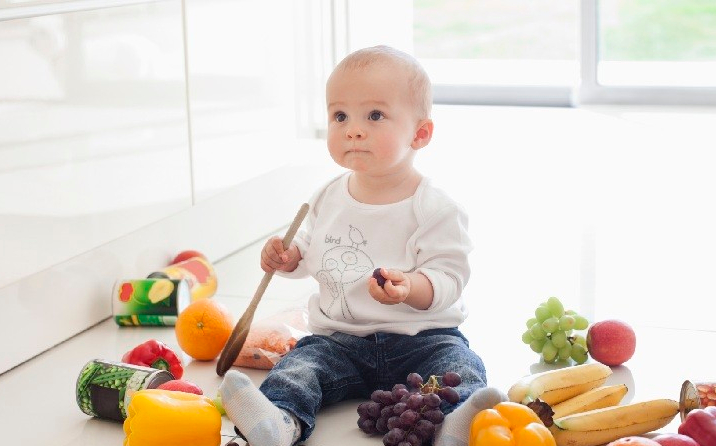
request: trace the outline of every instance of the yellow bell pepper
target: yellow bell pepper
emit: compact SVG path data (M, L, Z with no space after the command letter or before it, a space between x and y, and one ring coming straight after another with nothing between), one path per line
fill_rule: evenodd
M514 438L517 446L528 445L555 445L555 441L551 432L542 423L531 423L523 427L513 431Z
M556 446L552 433L544 425L535 412L527 406L512 402L502 402L489 409L482 410L473 418L470 431L469 446Z
M218 410L208 397L189 393L156 389L139 390L132 396L127 409L128 416L124 422L123 427L126 436L123 446L175 446L187 445L196 446L215 446L220 445L221 416Z
M498 425L491 425L493 426L488 426L478 431L474 441L474 446L515 446L515 442L511 431L506 427ZM472 446L473 442L469 443Z

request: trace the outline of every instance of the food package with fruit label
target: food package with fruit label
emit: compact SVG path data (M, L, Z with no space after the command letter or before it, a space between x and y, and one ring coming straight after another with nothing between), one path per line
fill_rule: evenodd
M115 321L120 326L174 326L178 316L190 302L191 298L188 282L180 279L154 278L132 280L118 280L115 284L111 295L112 311Z
M268 370L274 367L288 352L292 350L300 339L311 334L307 327L307 308L298 308L288 309L255 322L251 326L246 340L242 349L233 365L243 367Z

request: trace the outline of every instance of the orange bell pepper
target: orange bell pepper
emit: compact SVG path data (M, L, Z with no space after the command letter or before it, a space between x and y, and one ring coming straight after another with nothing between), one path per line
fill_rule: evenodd
M527 406L512 402L501 402L491 409L482 410L473 418L470 431L469 446L557 446L552 434L544 425L535 412Z
M166 445L179 446L183 445L200 446L218 446L221 442L221 416L218 410L208 397L196 394L158 389L139 390L132 396L127 410L128 416L124 422L123 427L126 437L122 446L149 446Z

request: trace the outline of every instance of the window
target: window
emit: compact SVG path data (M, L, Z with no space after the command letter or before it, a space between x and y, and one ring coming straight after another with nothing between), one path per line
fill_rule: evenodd
M413 4L414 54L427 65L435 83L441 84L542 85L571 85L575 78L579 48L578 39L578 27L579 11L577 3L558 0L538 1L522 0L506 2L501 0L470 1L460 0L415 0Z
M716 3L712 0L682 0L677 2L669 0L602 0L599 5L599 35L600 49L598 72L598 82L604 85L631 85L709 87L716 86Z
M374 0L347 1L347 17L338 21L349 23L347 50L378 43L388 43L412 53L422 61L433 78L436 102L474 104L571 106L579 103L716 104L716 3L712 0L588 0L574 1L552 0L480 0L396 0L386 7Z

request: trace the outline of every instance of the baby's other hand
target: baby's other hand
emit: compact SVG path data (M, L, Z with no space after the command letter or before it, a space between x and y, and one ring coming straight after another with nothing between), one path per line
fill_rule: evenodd
M274 236L267 241L261 253L261 267L264 272L271 272L278 270L288 272L295 270L301 258L300 252L295 244L291 244L288 249L284 250L282 240L279 236Z
M386 280L383 288L380 286L375 278L370 277L368 287L370 295L377 301L383 304L390 305L398 304L404 302L410 293L411 285L410 277L398 270L392 270L381 268L380 273Z

